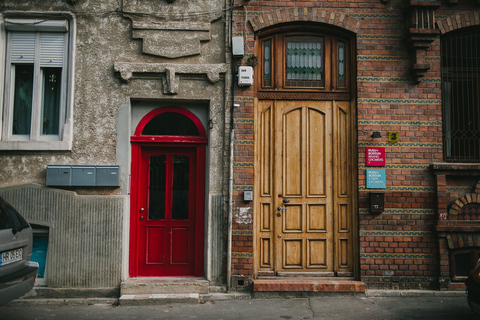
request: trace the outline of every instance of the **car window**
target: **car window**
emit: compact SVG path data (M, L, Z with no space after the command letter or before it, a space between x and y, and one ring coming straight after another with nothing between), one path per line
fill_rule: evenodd
M30 227L26 220L12 207L4 201L0 201L0 229L14 229L20 232L22 229Z
M13 222L9 215L3 208L4 207L0 207L0 230L7 229L12 229L14 226Z

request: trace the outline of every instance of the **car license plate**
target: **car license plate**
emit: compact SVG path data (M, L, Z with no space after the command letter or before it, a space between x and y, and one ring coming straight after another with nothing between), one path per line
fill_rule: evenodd
M0 265L4 265L18 261L22 259L23 249L15 249L15 250L4 252L0 254Z

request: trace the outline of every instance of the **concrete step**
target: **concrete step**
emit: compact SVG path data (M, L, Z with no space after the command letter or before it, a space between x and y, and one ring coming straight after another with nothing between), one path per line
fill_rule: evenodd
M130 306L153 305L163 304L184 303L200 303L200 295L197 293L178 293L176 294L146 294L126 295L122 295L119 299L119 304L123 306Z
M120 296L143 295L166 294L203 294L209 292L209 281L202 278L131 278L121 283L120 292Z
M171 294L150 294L128 295L121 296L118 303L123 306L159 305L181 303L202 303L209 302L213 303L217 301L251 299L251 293L241 293L235 292L233 293L215 293L199 294L195 293Z

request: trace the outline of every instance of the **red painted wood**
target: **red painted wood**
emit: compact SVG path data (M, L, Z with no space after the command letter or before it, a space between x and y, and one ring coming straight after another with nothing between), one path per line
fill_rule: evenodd
M163 112L176 112L180 109L180 113L187 115L198 127L201 137L157 136L137 136L131 137L132 147L130 241L130 261L129 273L131 277L148 276L189 276L202 277L204 270L204 227L205 185L205 149L207 140L204 129L199 120L187 110L179 108L161 108ZM167 185L172 185L172 163L174 155L182 155L190 157L189 202L189 220L171 220L171 201L166 203L166 215L164 220L148 220L148 203L149 157L161 154L167 155ZM146 115L137 126L136 132L142 132L143 128L152 118L160 113L158 109ZM171 189L167 188L165 196L171 200ZM143 220L139 219L143 215Z

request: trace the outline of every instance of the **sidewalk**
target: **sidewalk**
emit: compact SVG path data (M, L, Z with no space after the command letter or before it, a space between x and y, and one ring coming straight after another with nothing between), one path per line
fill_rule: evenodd
M18 300L12 304L0 308L0 318L7 320L48 319L113 319L117 320L130 319L196 319L200 320L221 319L346 319L362 320L391 319L478 319L477 315L473 314L468 307L466 300L466 294L461 292L450 292L412 291L408 292L400 291L370 291L365 295L350 295L332 294L303 298L280 298L264 299L250 298L243 296L232 297L222 296L230 300L206 300L199 303L177 303L142 306L116 306L107 302L99 303L89 302L85 300L82 304L72 301L49 304L32 303L26 305Z

